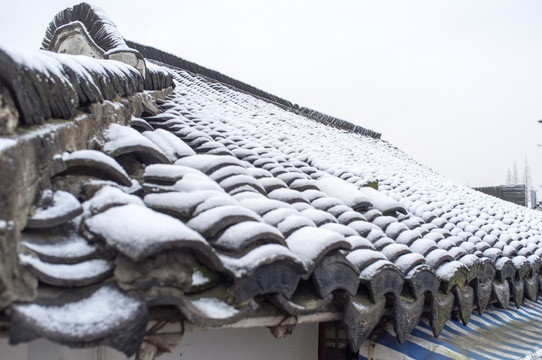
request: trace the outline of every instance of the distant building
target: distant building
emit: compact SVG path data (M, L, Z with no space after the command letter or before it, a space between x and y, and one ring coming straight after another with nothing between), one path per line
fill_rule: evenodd
M524 184L517 184L515 185L505 185L485 187L475 187L474 189L483 193L494 196L501 199L523 206L528 206L528 199L526 185ZM535 202L536 200L536 192L535 195Z

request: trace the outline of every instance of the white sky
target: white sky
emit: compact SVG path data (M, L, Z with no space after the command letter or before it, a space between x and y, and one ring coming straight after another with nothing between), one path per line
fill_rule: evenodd
M536 190L542 185L542 147L542 125L536 122L542 118L542 0L408 0L265 1L135 1L118 2L97 0L92 3L105 9L125 38L156 47L228 75L291 101L358 124L381 133L383 138L444 175L468 186L498 185L505 182L508 168L512 169L515 161L521 174L527 156ZM38 48L48 24L55 14L74 1L5 1L0 14L0 43L11 47Z

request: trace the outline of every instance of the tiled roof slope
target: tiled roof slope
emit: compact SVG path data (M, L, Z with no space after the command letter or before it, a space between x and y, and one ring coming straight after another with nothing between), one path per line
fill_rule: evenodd
M312 109L300 106L277 96L261 90L216 71L183 59L179 57L163 51L131 41L126 41L127 44L143 54L147 58L193 73L202 75L207 78L235 88L256 96L260 98L268 100L294 112L302 114L315 120L329 124L358 133L376 138L380 138L381 134L377 132L352 123L317 111Z
M302 316L327 312L341 314L352 348L357 348L383 318L392 322L399 341L404 341L423 313L429 316L435 337L452 314L466 323L474 309L482 313L490 302L506 308L511 300L519 307L525 297L536 301L540 289L541 213L479 193L444 178L385 141L333 127L211 79L168 66L176 87L160 105L161 114L133 119L130 126L110 124L96 148L56 154L57 170L52 176L51 187L42 192L21 236L20 262L39 279L38 298L32 303L13 303L10 309L10 335L12 344L43 337L72 346L106 344L133 355L146 334L147 322L162 310L167 311L169 321L188 321L206 327L219 327L245 318L270 313L285 316Z

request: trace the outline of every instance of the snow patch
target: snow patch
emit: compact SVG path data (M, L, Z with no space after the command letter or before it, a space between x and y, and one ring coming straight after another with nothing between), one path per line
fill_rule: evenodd
M218 299L214 298L203 298L196 300L192 301L192 304L201 312L206 316L210 318L217 319L225 319L231 317L235 315L239 312L236 308Z
M86 225L90 231L102 237L108 245L113 247L133 260L138 260L159 250L160 245L184 240L191 241L199 241L207 245L206 241L197 233L189 228L182 222L172 217L135 204L130 204L111 208L86 220Z
M85 339L99 336L106 332L111 331L126 321L136 317L141 308L141 303L115 289L108 287L102 287L87 298L79 301L66 304L62 306L46 306L34 304L28 305L14 305L15 309L39 327L68 339Z
M70 258L87 256L95 252L95 248L89 245L85 239L78 235L72 235L64 241L60 243L42 244L38 244L24 241L24 236L22 243L25 247L39 254L42 254L54 257Z
M19 257L22 265L29 265L41 273L53 278L64 280L78 280L92 278L105 273L111 270L113 266L109 262L101 259L97 259L86 261L80 263L68 265L64 264L53 264L44 262L37 258L30 255L20 254Z
M55 191L53 194L53 202L51 206L37 209L32 216L32 220L45 220L57 218L64 216L72 212L78 211L81 207L79 200L71 194L65 191Z

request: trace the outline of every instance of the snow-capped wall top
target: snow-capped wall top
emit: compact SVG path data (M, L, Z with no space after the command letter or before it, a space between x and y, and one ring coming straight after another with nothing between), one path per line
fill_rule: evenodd
M140 74L134 67L118 62L94 59L87 57L58 54L41 50L28 51L0 48L0 82L7 87L16 105L20 115L19 123L26 125L41 124L44 120L52 117L56 118L69 119L75 116L77 108L94 102L100 102L120 96L128 96L144 90L144 81Z

